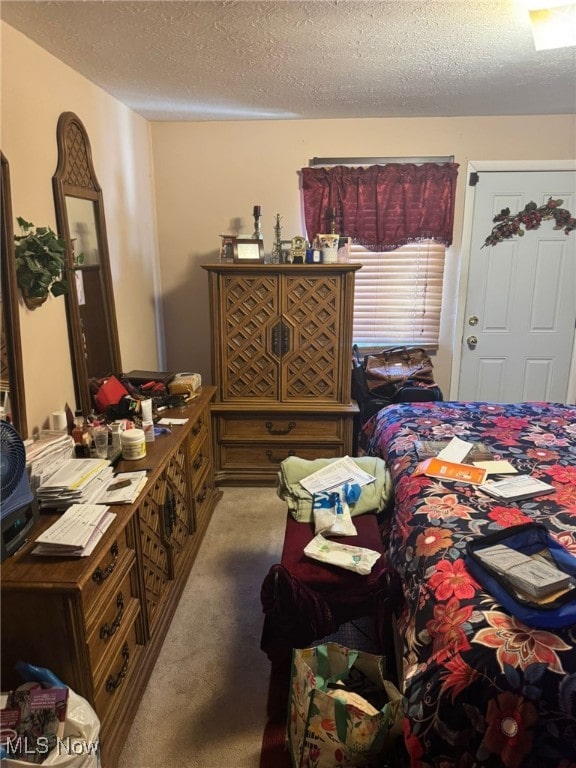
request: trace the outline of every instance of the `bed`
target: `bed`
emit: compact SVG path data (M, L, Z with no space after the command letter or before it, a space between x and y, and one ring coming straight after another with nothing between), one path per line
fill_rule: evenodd
M400 576L404 601L397 615L398 636L401 640L405 702L404 734L411 768L576 768L576 626L555 630L531 629L512 617L468 573L463 556L467 539L532 519L541 521L566 548L576 555L576 406L544 403L503 404L482 402L426 402L394 404L380 411L365 424L359 438L359 455L379 456L388 463L394 483L395 501L389 529L388 559ZM504 504L478 492L475 486L411 475L419 459L415 441L445 440L453 436L487 445L494 456L509 460L521 473L529 473L556 486L553 495Z

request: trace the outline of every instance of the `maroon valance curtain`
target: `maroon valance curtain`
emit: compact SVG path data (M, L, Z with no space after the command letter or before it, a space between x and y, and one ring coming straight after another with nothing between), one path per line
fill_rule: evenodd
M302 168L302 183L305 220L308 239L312 240L317 234L329 232L329 223L332 216L331 209L335 210L336 232L352 238L353 242L375 251L388 251L417 240L430 239L449 245L452 241L455 194L458 164L452 163L437 164L427 163L421 165L396 163L359 168L336 166L328 168Z

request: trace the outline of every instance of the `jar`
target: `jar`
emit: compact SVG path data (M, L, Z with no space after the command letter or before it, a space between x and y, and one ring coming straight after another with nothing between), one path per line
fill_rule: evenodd
M122 458L126 460L137 460L146 457L145 432L140 429L130 429L122 432L121 436Z

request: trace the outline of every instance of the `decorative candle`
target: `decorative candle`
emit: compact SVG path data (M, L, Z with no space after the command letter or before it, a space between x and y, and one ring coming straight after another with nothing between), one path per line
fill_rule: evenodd
M256 216L260 216L261 214L261 206L257 205L255 205L253 209L253 215Z

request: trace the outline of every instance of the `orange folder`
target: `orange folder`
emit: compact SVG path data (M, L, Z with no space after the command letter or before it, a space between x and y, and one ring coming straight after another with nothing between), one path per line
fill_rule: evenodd
M473 484L480 484L484 483L487 473L485 469L471 465L456 463L445 461L436 457L432 457L419 463L414 471L413 475L424 475L442 479Z

